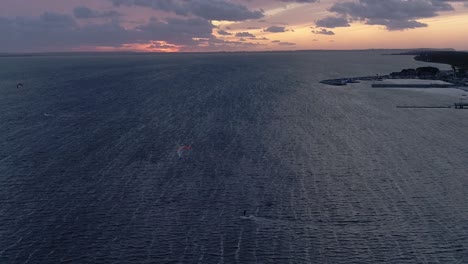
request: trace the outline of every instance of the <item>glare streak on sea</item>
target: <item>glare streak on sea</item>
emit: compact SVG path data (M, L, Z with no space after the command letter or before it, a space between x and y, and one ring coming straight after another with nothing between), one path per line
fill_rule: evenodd
M382 56L379 51L337 52L314 52L144 55L46 56L0 58L0 232L0 263L353 263L468 263L468 111L451 109L397 109L396 105L450 105L459 99L454 96L400 89L373 89L366 83L335 87L319 84L324 79L381 74L426 64L404 56ZM190 146L181 156L178 150L183 146Z

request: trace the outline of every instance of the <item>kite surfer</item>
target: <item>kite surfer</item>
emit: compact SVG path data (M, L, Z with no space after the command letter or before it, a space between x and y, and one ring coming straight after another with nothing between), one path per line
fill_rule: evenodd
M177 149L177 152L179 159L182 159L185 153L191 150L193 148L189 145L185 146L182 146Z

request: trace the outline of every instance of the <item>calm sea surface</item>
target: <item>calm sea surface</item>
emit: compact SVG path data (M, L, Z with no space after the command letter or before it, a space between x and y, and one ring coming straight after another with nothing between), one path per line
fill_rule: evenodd
M320 52L217 54L55 56L0 58L0 263L368 263L468 263L468 111L449 109L396 109L397 105L450 105L458 99L452 96L397 89L372 89L368 83L336 88L319 84L320 80L340 77L385 74L405 68L426 65L407 56L381 56L381 51L359 52ZM177 149L187 145L192 147L179 158ZM18 81L25 86L16 89Z

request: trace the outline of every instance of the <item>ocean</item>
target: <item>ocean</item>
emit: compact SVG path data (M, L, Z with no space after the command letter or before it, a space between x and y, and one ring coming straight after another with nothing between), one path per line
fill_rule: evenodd
M450 105L460 99L454 94L406 89L376 89L366 82L339 87L319 84L325 79L383 74L431 64L414 61L411 56L383 56L387 51L333 51L195 54L66 54L0 58L0 263L387 263L468 263L468 111L452 109L400 109L398 105Z

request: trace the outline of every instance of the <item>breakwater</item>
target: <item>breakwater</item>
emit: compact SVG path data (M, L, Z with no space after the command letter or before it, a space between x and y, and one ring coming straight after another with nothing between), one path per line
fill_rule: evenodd
M453 84L449 83L444 84L442 83L423 83L419 84L405 83L373 83L372 86L374 88L453 88L457 87Z

